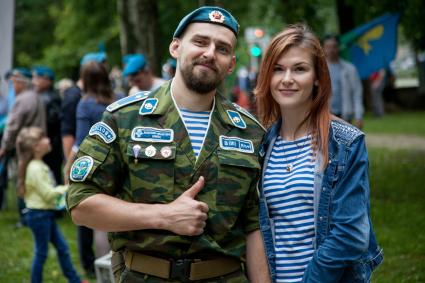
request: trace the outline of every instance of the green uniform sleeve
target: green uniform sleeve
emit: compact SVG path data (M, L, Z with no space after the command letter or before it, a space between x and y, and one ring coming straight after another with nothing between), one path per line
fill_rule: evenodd
M106 124L114 131L116 138L111 142L107 143L97 135L87 136L81 144L75 160L71 170L71 178L69 190L67 196L67 205L69 212L83 200L93 195L101 193L102 194L115 195L118 193L118 189L122 188L121 180L123 175L122 158L119 145L119 138L118 129L115 122L113 114L105 112L102 122ZM81 158L88 160L92 163L85 167L88 172L80 170L83 173L75 173L78 163ZM72 174L80 174L80 179L76 178L72 178Z

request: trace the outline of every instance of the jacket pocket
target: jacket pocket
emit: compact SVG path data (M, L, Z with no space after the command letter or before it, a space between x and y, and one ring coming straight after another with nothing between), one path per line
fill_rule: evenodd
M256 182L260 171L260 165L256 156L251 154L222 150L218 150L217 153L219 166L218 167L218 173L216 182L215 201L217 214L214 215L215 219L211 223L217 230L216 232L230 229L234 224L241 210L245 206L249 207L257 205L256 200L246 198L250 188L255 189Z
M175 144L153 143L128 143L126 154L128 159L131 194L135 202L150 203L168 203L173 200L174 188L174 165L176 150Z

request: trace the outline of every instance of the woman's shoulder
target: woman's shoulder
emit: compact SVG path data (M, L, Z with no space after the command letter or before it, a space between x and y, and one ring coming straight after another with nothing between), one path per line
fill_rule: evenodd
M364 137L364 133L360 130L354 126L341 119L337 118L336 119L332 119L330 127L331 131L330 132L332 136L333 139L337 142L344 145L349 146L357 139L361 137Z

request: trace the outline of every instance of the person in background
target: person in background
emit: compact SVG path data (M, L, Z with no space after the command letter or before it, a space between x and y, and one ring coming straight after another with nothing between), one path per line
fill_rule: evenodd
M168 58L166 62L162 67L162 78L167 81L167 80L171 80L175 75L177 64L177 63L176 59L172 58Z
M266 261L258 223L258 198L256 186L260 173L260 160L259 147L264 131L258 123L250 114L226 99L216 89L234 69L236 61L234 53L239 29L238 23L228 11L218 7L200 7L183 18L174 33L169 49L171 56L177 60L176 76L156 90L127 97L108 106L101 121L92 128L91 134L81 144L70 174L71 184L67 197L68 208L75 223L110 232L111 246L113 250L112 267L117 282L269 282Z
M363 87L358 73L354 65L349 62L342 59L339 55L339 39L334 35L326 35L323 40L323 49L326 55L329 70L332 84L331 111L333 114L352 124L360 129L363 127L363 116L364 112L363 99Z
M77 131L77 119L76 115L78 103L83 95L83 82L81 76L75 85L65 91L62 103L61 131L65 163L69 161L67 159L71 154L72 148L75 143ZM93 230L84 226L77 226L78 251L79 253L80 263L88 277L95 277L95 272L94 264L95 258L95 253L93 249ZM96 62L105 66L106 67L107 58L105 53L101 52L97 53L88 53L83 56L80 61L80 73L85 64L92 62ZM67 173L65 173L64 179L67 179Z
M47 134L53 149L45 155L44 160L53 173L57 184L62 184L62 173L63 153L61 135L61 128L60 130L61 123L60 119L61 113L61 99L58 93L53 89L55 77L53 70L51 68L44 66L35 66L32 71L32 81L34 89L39 96L41 96L44 102L46 111L47 129Z
M56 220L55 212L61 204L68 187L63 185L55 186L55 181L47 164L43 162L43 157L51 151L52 147L49 139L41 128L35 127L21 128L16 141L17 155L19 160L23 165L25 172L25 192L24 197L28 212L24 215L28 225L32 232L35 244L31 272L31 283L41 283L43 275L43 267L48 255L48 246L51 242L56 250L59 263L63 273L70 283L81 283L80 278L72 264L69 249L65 239L61 232Z
M103 113L107 106L123 96L116 96L113 91L106 67L102 64L92 61L85 64L82 68L80 77L82 78L84 95L80 101L77 107L76 117L77 121L76 130L76 138L74 146L68 159L67 165L65 167L65 178L68 179L69 175L69 169L81 144L85 137L91 134L90 132L93 125L100 121ZM97 258L102 256L109 252L110 248L108 242L106 233L99 230L94 230L94 237L96 256Z
M261 65L256 88L254 92L257 98L259 114L264 125L270 127L263 140L263 147L265 154L262 179L259 184L260 198L260 222L271 274L275 282L369 282L372 272L383 260L382 250L377 244L370 217L370 195L367 153L364 134L360 130L331 114L329 110L329 100L331 96L331 83L324 53L316 36L307 26L299 24L289 26L272 39L266 52Z
M126 63L123 71L123 75L128 78L131 88L128 95L132 95L140 91L150 91L156 89L160 86L166 81L153 75L147 64L148 63L144 55L140 54L135 54L129 58L127 63Z
M8 115L6 125L1 142L0 153L0 157L5 157L6 159L5 166L12 168L16 161L15 147L17 135L22 128L32 126L36 126L46 130L46 112L44 103L41 97L31 89L31 82L32 74L27 68L15 68L10 73L9 78L12 82L16 99ZM22 215L25 211L25 204L23 198L25 190L23 176L25 172L22 167L22 164L18 164L16 169L8 171L9 176L11 174L17 173L17 180L16 184L17 194L18 208L20 219L16 227L18 228L25 224L25 220Z
M65 96L65 91L66 91L70 88L74 86L74 82L72 79L66 78L62 78L64 79L60 79L55 85L55 87L58 91L61 98L61 100L63 100Z

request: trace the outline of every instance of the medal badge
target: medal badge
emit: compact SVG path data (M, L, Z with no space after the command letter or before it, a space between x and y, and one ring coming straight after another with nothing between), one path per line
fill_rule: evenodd
M152 157L156 155L156 148L153 146L152 145L148 146L145 150L145 155L148 157Z

